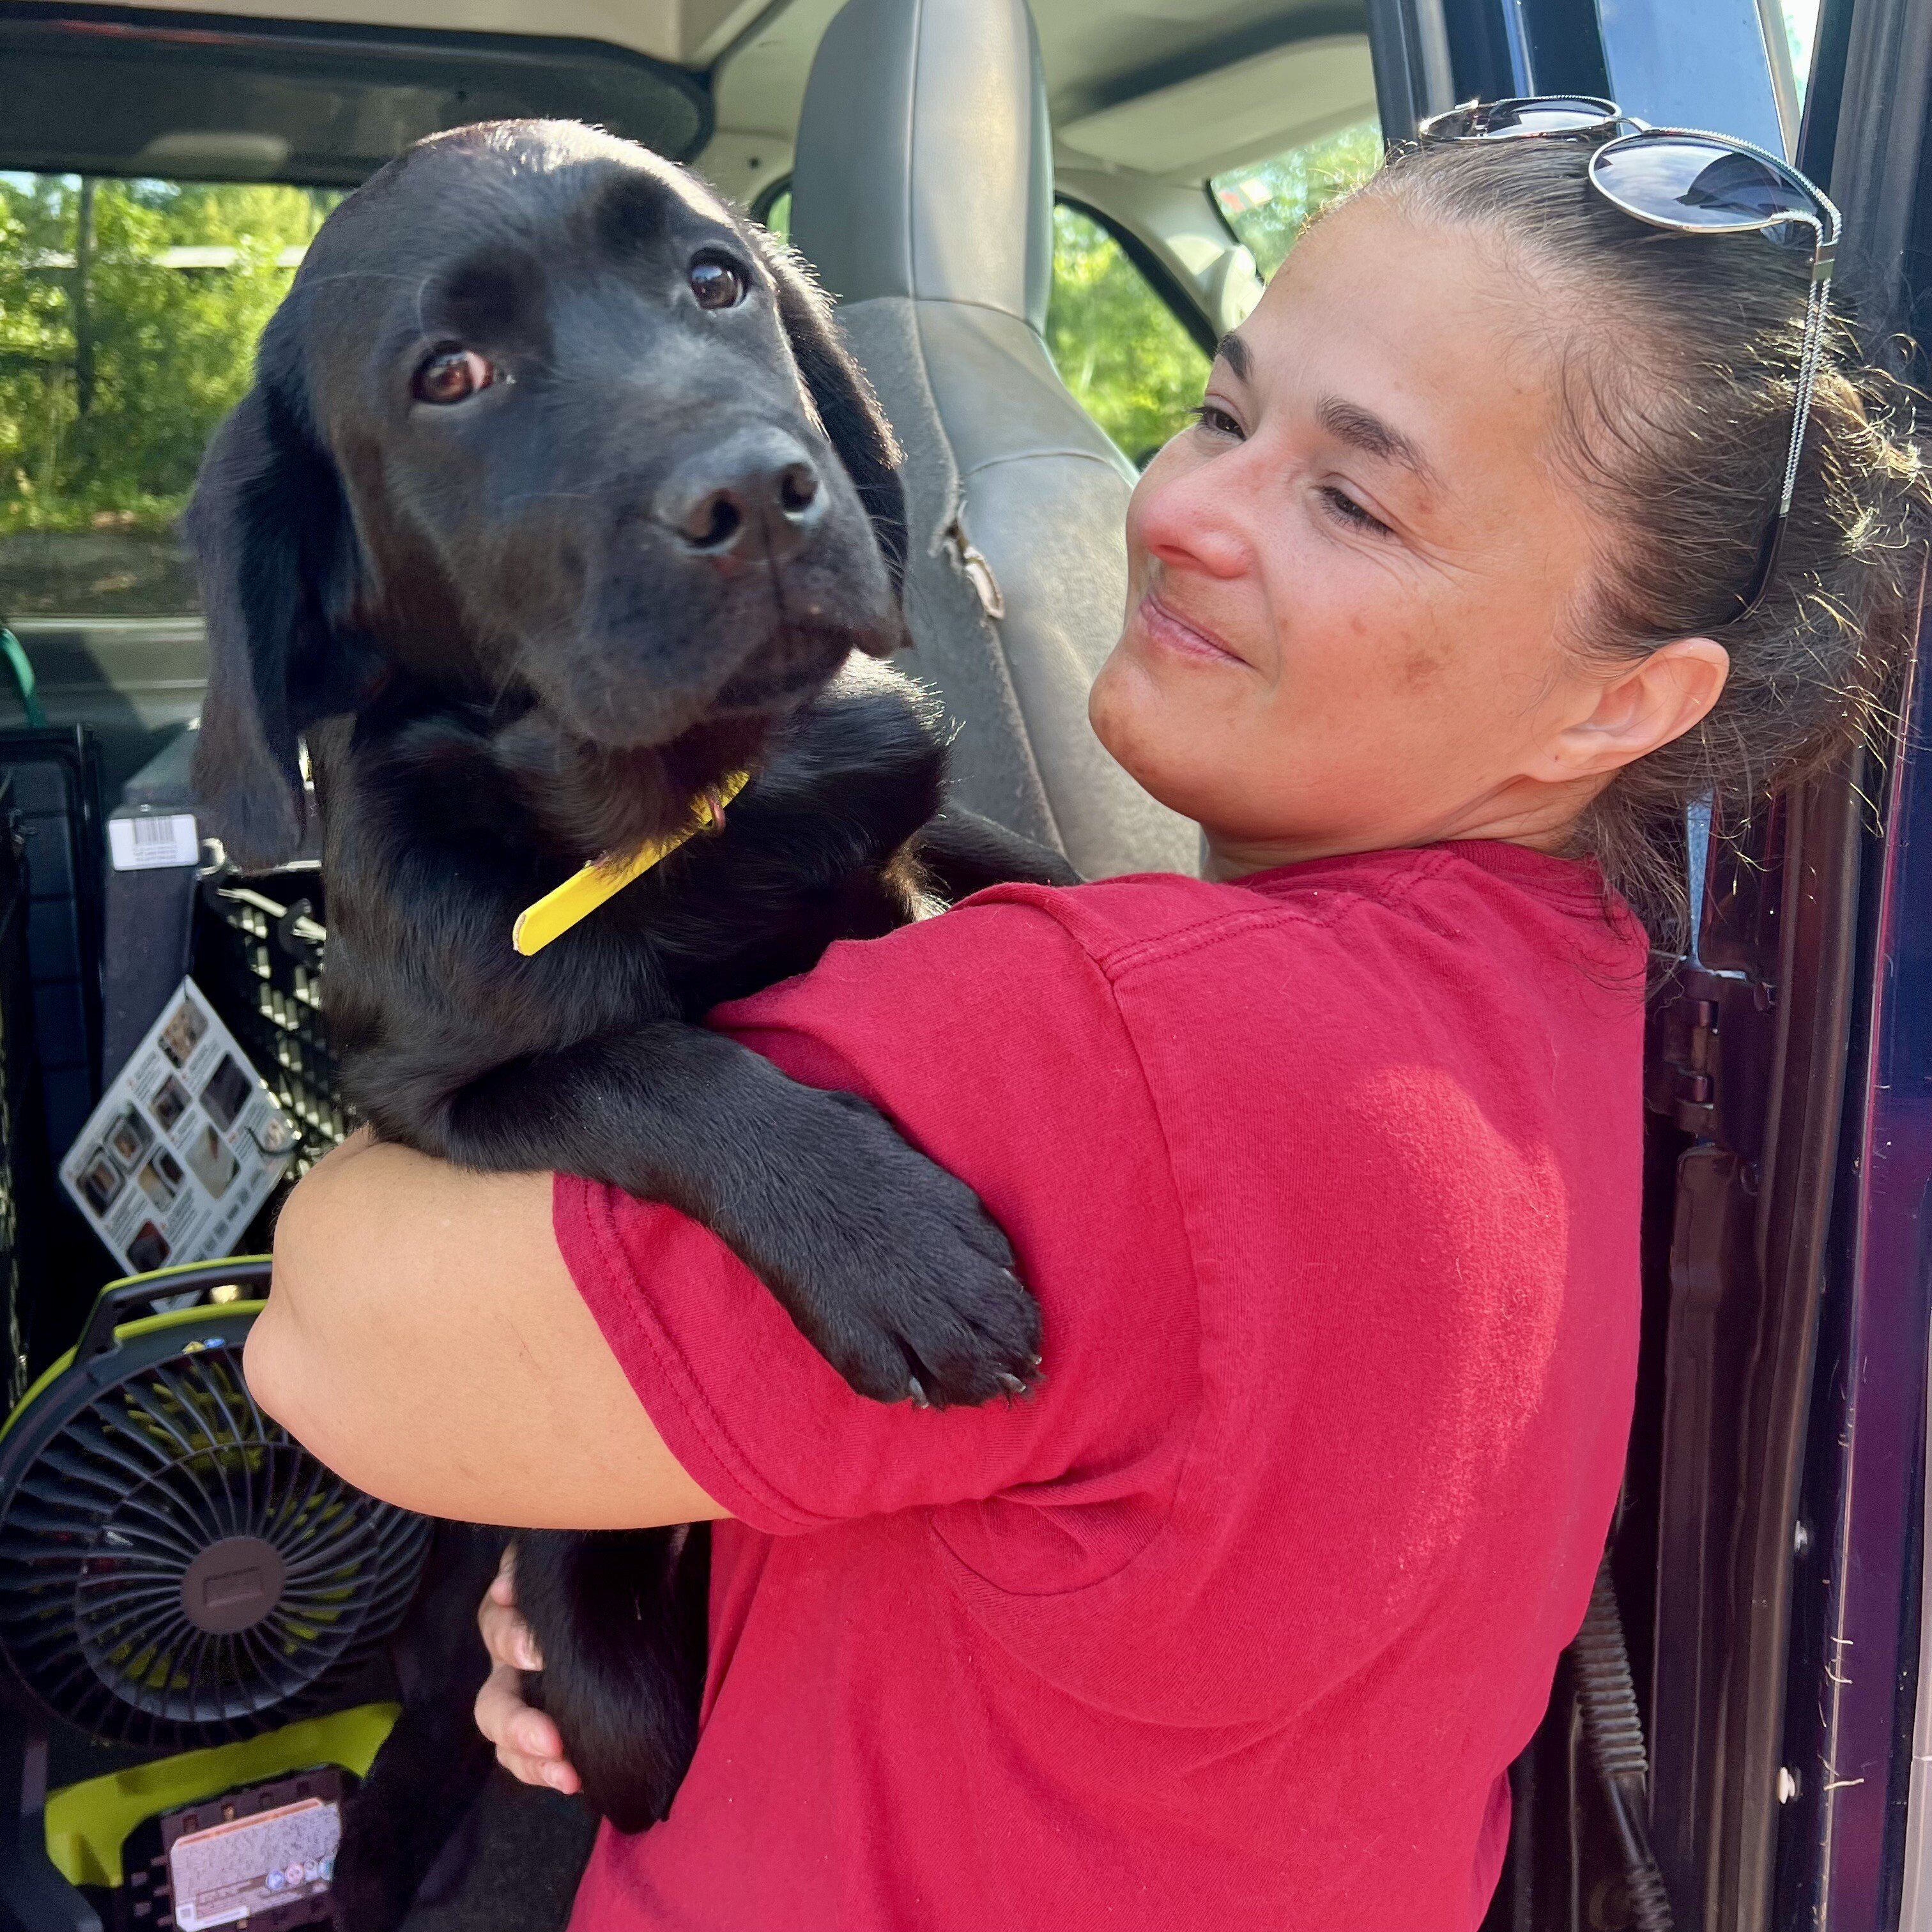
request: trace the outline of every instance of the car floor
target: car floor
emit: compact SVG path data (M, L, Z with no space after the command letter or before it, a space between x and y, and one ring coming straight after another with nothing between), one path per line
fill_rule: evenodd
M432 1904L419 1900L405 1922L401 1932L562 1932L595 1832L595 1820L574 1801L547 1790L523 1786L499 1771L480 1802L475 1851L461 1876L449 1894Z

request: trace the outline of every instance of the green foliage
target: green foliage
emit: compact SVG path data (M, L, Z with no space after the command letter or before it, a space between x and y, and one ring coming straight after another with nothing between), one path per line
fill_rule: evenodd
M1203 392L1208 360L1112 237L1090 217L1064 204L1055 208L1053 289L1047 329L1048 344L1061 375L1084 406L1136 461L1142 464L1180 427ZM1278 268L1310 214L1374 172L1383 154L1379 125L1370 121L1214 179L1210 188L1264 278Z
M1046 332L1048 345L1062 377L1076 398L1130 458L1142 464L1174 433L1202 396L1208 359L1111 235L1090 217L1064 203L1055 207L1052 285Z
M1142 460L1170 436L1201 396L1208 366L1206 359L1111 236L1089 216L1062 204L1054 210L1054 250L1047 340L1057 366L1077 398L1124 450ZM788 186L766 211L766 225L780 236L788 236L791 194Z
M1210 185L1226 218L1252 254L1262 278L1270 277L1287 254L1307 219L1328 202L1365 179L1381 164L1384 142L1378 122L1370 120L1256 164L1215 176Z
M772 200L766 210L764 218L764 226L772 234L782 240L789 240L792 190L788 183Z
M184 502L208 434L248 386L256 337L290 284L284 251L304 246L335 197L272 184L196 185L15 176L0 180L0 532L165 524ZM165 253L194 247L232 251L231 261L216 267L167 266Z
M0 602L13 610L181 610L189 600L169 530L187 497L208 436L248 386L256 340L291 279L284 259L306 246L336 196L273 184L206 185L0 175ZM1208 358L1112 236L1090 216L1065 205L1057 208L1048 345L1070 388L1130 458L1142 463L1182 424L1204 386ZM1308 213L1373 169L1382 152L1378 131L1369 123L1215 180L1211 188L1265 274L1277 266ZM182 250L221 250L216 265L190 266ZM770 211L778 232L788 226L789 193Z
M1783 0L1782 9L1798 100L1802 104L1806 92L1820 8L1819 0Z

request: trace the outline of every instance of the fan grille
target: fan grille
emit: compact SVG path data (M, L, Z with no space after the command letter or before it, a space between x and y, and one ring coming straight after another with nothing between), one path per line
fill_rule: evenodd
M23 1684L52 1714L106 1740L174 1750L242 1738L297 1717L364 1660L400 1622L413 1594L429 1546L430 1521L379 1502L333 1476L257 1408L241 1377L237 1349L203 1340L101 1390L60 1427L22 1474L0 1519L0 1648Z

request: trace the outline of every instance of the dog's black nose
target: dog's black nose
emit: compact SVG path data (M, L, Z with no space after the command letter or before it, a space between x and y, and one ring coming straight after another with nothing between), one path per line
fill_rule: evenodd
M779 562L795 554L825 508L825 494L817 467L801 445L781 432L742 434L680 466L661 489L658 518L690 553L723 562Z

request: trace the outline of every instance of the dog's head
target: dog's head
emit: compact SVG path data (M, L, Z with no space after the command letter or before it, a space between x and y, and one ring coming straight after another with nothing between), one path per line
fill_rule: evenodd
M355 708L397 673L464 700L534 699L568 740L609 751L674 747L700 725L776 717L820 686L853 649L884 656L902 639L898 592L906 529L892 432L798 262L687 172L636 146L568 122L489 124L428 140L382 170L328 218L261 341L256 385L212 442L185 525L202 580L212 659L195 776L217 830L244 863L271 864L294 850L303 828L296 738L308 724Z

